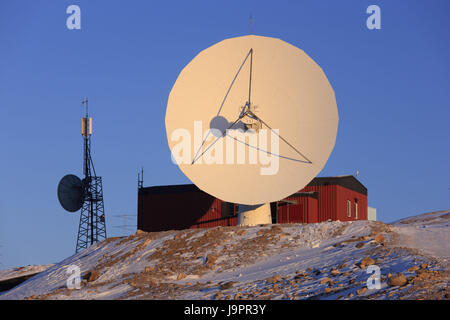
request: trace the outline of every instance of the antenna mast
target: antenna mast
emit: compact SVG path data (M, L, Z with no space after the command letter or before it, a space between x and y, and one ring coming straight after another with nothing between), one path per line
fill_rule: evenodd
M138 172L138 191L141 188L143 188L143 175L144 171L142 166L140 172Z
M113 217L119 218L123 218L123 225L116 225L112 227L116 228L123 229L123 235L121 236L126 236L130 233L128 232L134 232L136 231L134 223L128 223L128 219L135 218L136 218L136 215L134 214L124 214L120 215L114 215Z
M77 239L76 252L86 248L91 245L106 238L106 232L102 184L102 178L96 175L91 153L92 118L89 117L88 108L88 99L86 98L81 102L86 108L86 113L81 122L81 132L83 139L83 167L84 179L82 180L83 190L83 204L81 209L80 220Z

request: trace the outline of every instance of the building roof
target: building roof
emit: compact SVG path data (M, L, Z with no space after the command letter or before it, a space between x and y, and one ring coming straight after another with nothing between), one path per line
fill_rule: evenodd
M174 193L195 192L202 191L194 184L183 184L179 185L172 185L158 186L144 187L139 189L140 193L141 192L152 194Z
M307 186L332 185L338 185L365 195L367 195L367 189L357 178L352 175L342 175L344 176L326 177L317 177L312 180Z
M325 177L317 177L312 180L307 186L332 185L338 185L365 195L367 195L367 188L352 175L343 175L345 176ZM196 192L201 191L196 185L192 184L183 184L179 185L154 186L141 188L138 190L141 192L152 194L177 193L190 192ZM306 192L296 192L293 196L307 196L318 197L314 194L309 194Z
M288 197L286 198L293 197L311 197L317 199L318 199L318 192L316 191L312 191L310 192L299 192L295 193Z

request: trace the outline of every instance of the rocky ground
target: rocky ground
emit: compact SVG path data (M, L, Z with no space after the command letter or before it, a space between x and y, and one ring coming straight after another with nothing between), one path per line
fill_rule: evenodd
M126 238L110 238L51 267L17 287L0 295L0 299L449 299L449 222L450 210L417 216L391 224L370 221L342 222L337 221L312 224L265 225L252 227L220 227L208 229L195 229L154 233L138 232ZM80 266L82 276L81 289L67 289L68 269L71 265ZM372 288L370 284L377 285L372 279L376 275L373 270L379 270L379 288Z

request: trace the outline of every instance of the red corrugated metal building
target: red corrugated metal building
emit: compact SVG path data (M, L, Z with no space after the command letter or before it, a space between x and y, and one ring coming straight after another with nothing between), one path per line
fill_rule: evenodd
M158 186L139 188L138 193L138 229L149 232L193 228L204 228L218 226L232 226L237 224L237 217L238 205L222 201L202 191L192 184L186 185ZM331 220L349 221L354 220L367 220L367 189L352 175L335 177L319 177L314 179L302 190L282 200L271 203L272 223L313 223Z

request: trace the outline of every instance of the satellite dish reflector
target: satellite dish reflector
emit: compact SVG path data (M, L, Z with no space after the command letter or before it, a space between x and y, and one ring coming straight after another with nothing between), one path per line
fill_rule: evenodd
M224 40L200 52L180 73L169 95L165 120L168 143L173 157L184 174L202 190L224 201L247 205L256 205L280 200L302 189L321 171L334 148L338 125L338 114L334 91L323 71L307 54L298 48L279 39L261 36L249 35Z
M58 199L62 207L66 210L70 212L75 212L79 210L82 206L83 200L83 192L82 181L76 175L68 174L61 179L58 185L57 191Z

